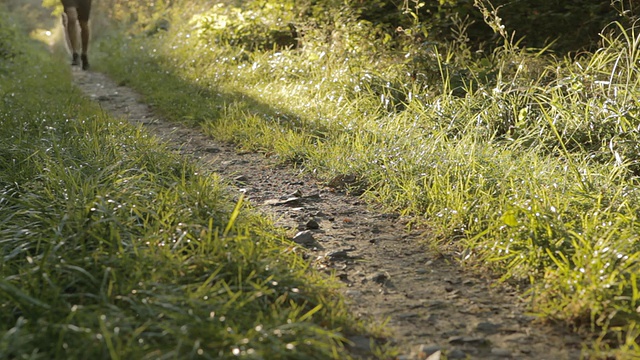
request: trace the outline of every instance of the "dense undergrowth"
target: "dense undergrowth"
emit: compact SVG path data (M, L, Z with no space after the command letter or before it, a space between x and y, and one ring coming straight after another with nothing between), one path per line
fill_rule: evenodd
M266 222L243 207L214 175L198 173L199 169L126 122L109 117L73 87L66 56L52 55L17 28L4 7L0 7L0 164L0 359L156 359L177 358L320 359L349 357L344 348L348 334L363 331L365 326L351 318L330 280L314 272Z
M416 42L407 30L392 40L375 24L359 19L344 8L326 9L323 20L299 17L293 2L244 2L244 7L184 0L161 6L141 8L130 25L100 42L100 68L144 93L153 105L175 120L199 125L216 137L237 142L246 148L277 153L281 159L328 179L337 174L354 174L359 178L358 188L367 198L384 204L388 209L412 215L435 228L442 246L459 248L464 262L491 267L507 280L528 282L534 310L547 319L562 320L594 335L589 347L602 356L632 357L638 354L640 294L637 275L640 271L638 153L640 148L639 85L640 35L613 23L610 27L618 36L605 36L598 51L559 59L541 51L519 48L491 12L485 12L488 22L495 27L500 43L493 52L480 54L470 51L465 36L466 23L458 22L458 37L449 43ZM278 42L291 22L299 31L296 44Z

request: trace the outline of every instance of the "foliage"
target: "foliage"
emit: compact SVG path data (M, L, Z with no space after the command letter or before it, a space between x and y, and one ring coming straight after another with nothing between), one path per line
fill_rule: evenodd
M261 4L252 2L241 8L220 3L213 7L210 11L194 16L191 21L198 36L206 43L213 46L221 44L235 46L249 50L267 50L277 48L289 48L296 47L298 35L294 22L294 1L282 1L275 4L268 2Z
M43 51L19 32L1 32L12 35L5 40L21 49L12 62L4 62L0 78L0 271L0 358L14 359L147 358L182 358L319 359L344 358L345 335L364 328L348 313L331 280L316 273L270 225L234 199L214 174L204 174L142 131L121 120L111 118L72 87L66 59ZM10 26L2 21L0 29ZM0 11L3 20L9 17Z
M9 61L19 54L18 46L10 39L15 38L16 34L16 29L8 19L4 12L0 14L1 18L0 19L3 26L0 27L0 61L5 62Z
M638 34L621 23L603 29L603 47L579 57L553 57L528 49L512 39L507 18L501 18L503 7L485 7L488 23L506 29L493 46L477 54L467 40L475 31L462 17L455 20L457 32L451 41L429 42L434 27L423 27L424 12L436 5L408 2L411 19L402 30L390 32L352 4L295 24L306 31L297 49L257 47L248 52L246 35L264 31L263 24L289 18L272 7L269 17L234 36L212 26L194 28L193 23L173 19L172 31L129 39L117 36L102 43L104 70L144 92L157 108L174 119L200 125L213 136L238 143L246 148L269 152L329 180L337 174L358 174L365 198L383 204L388 209L408 214L435 229L439 237L433 240L444 249L457 249L463 262L492 269L502 275L504 280L527 285L534 309L548 319L559 320L599 334L589 346L597 355L625 358L638 353L638 279L639 261L638 230L638 110ZM241 16L252 13L259 2L249 2L244 6L216 5L200 13L210 19L236 14L228 29L239 29ZM539 5L553 14L579 6L575 2ZM437 10L471 4L449 0L438 4ZM306 9L316 15L322 2ZM582 10L595 11L595 4Z
M633 0L600 1L596 0L582 1L524 1L495 0L481 2L495 9L498 16L503 19L506 30L525 46L535 48L544 48L551 44L552 49L562 52L597 49L600 42L600 31L611 22L617 20L626 21L625 26L630 26L638 15L637 5ZM390 33L399 26L405 29L415 26L416 18L429 41L449 41L456 37L455 28L456 22L464 21L469 24L466 32L471 48L482 49L493 46L495 42L494 32L484 23L482 14L476 6L477 1L469 0L403 0L377 0L364 2L360 1L347 1L348 6L359 14L359 18L383 26ZM335 2L328 2L324 7L315 2L322 10L316 9L313 16L336 7Z

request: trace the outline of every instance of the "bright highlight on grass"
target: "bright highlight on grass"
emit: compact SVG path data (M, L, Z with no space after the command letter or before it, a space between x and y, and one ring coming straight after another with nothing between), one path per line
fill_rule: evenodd
M205 174L129 123L108 117L99 107L86 99L73 87L65 53L52 55L17 29L4 7L0 6L0 177L0 359L157 359L161 358L342 359L349 355L345 348L349 334L370 331L348 312L332 281L312 270L298 255L286 250L289 245L267 222L235 202L216 176Z
M104 70L142 91L164 113L177 121L200 125L212 135L258 151L276 152L281 159L328 179L338 174L355 174L365 197L435 227L438 244L465 254L461 260L471 265L482 264L502 275L504 280L522 284L532 300L533 310L550 320L561 320L599 335L588 345L597 353L623 357L637 352L640 316L637 274L640 270L638 166L639 118L638 34L620 27L617 36L604 36L601 50L573 58L556 59L539 51L522 49L507 40L493 52L478 56L465 47L464 32L453 44L414 44L400 51L381 40L379 29L342 11L330 12L331 36L323 32L323 24L304 24L303 42L295 50L275 45L263 35L295 19L287 7L255 7L250 3L244 8L229 6L203 7L196 25L181 20L179 7L164 13L172 28L127 39L120 37L101 43L102 51L110 57ZM227 27L217 26L223 18Z

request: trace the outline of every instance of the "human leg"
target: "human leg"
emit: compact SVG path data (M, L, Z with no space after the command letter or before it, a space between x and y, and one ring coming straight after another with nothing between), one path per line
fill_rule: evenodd
M81 57L83 70L89 70L88 53L89 41L90 35L90 31L89 26L87 21L80 21L81 37L82 49L82 53Z
M82 66L85 71L89 68L88 55L90 37L90 33L89 20L91 8L91 0L78 0L78 18L80 27L82 55L81 54Z
M65 7L64 11L63 22L65 29L65 33L67 42L73 55L73 65L78 65L78 52L79 48L78 39L78 29L77 25L78 21L78 15L76 7Z
M79 24L80 24L81 34L81 45L83 55L88 53L90 34L90 29L87 21L80 21Z

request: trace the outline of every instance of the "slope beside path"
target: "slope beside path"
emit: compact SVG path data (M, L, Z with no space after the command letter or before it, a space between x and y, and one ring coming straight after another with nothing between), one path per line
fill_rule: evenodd
M453 260L429 250L426 246L429 235L428 229L406 232L405 219L393 214L378 213L359 199L336 190L345 179L334 179L333 188L319 183L307 175L279 165L263 154L238 152L234 146L216 141L198 131L161 119L132 89L116 84L102 73L74 71L74 82L87 96L96 101L114 117L125 119L167 142L172 149L199 162L204 171L218 174L242 191L252 204L286 230L298 246L291 251L299 251L316 266L336 275L345 285L341 290L346 296L354 312L364 317L390 321L386 325L392 340L399 345L405 359L437 359L442 352L450 359L580 359L581 338L565 330L538 323L535 318L526 314L526 305L516 291L503 286L492 286L492 279L461 268ZM369 348L370 339L356 337L351 339L356 350Z

